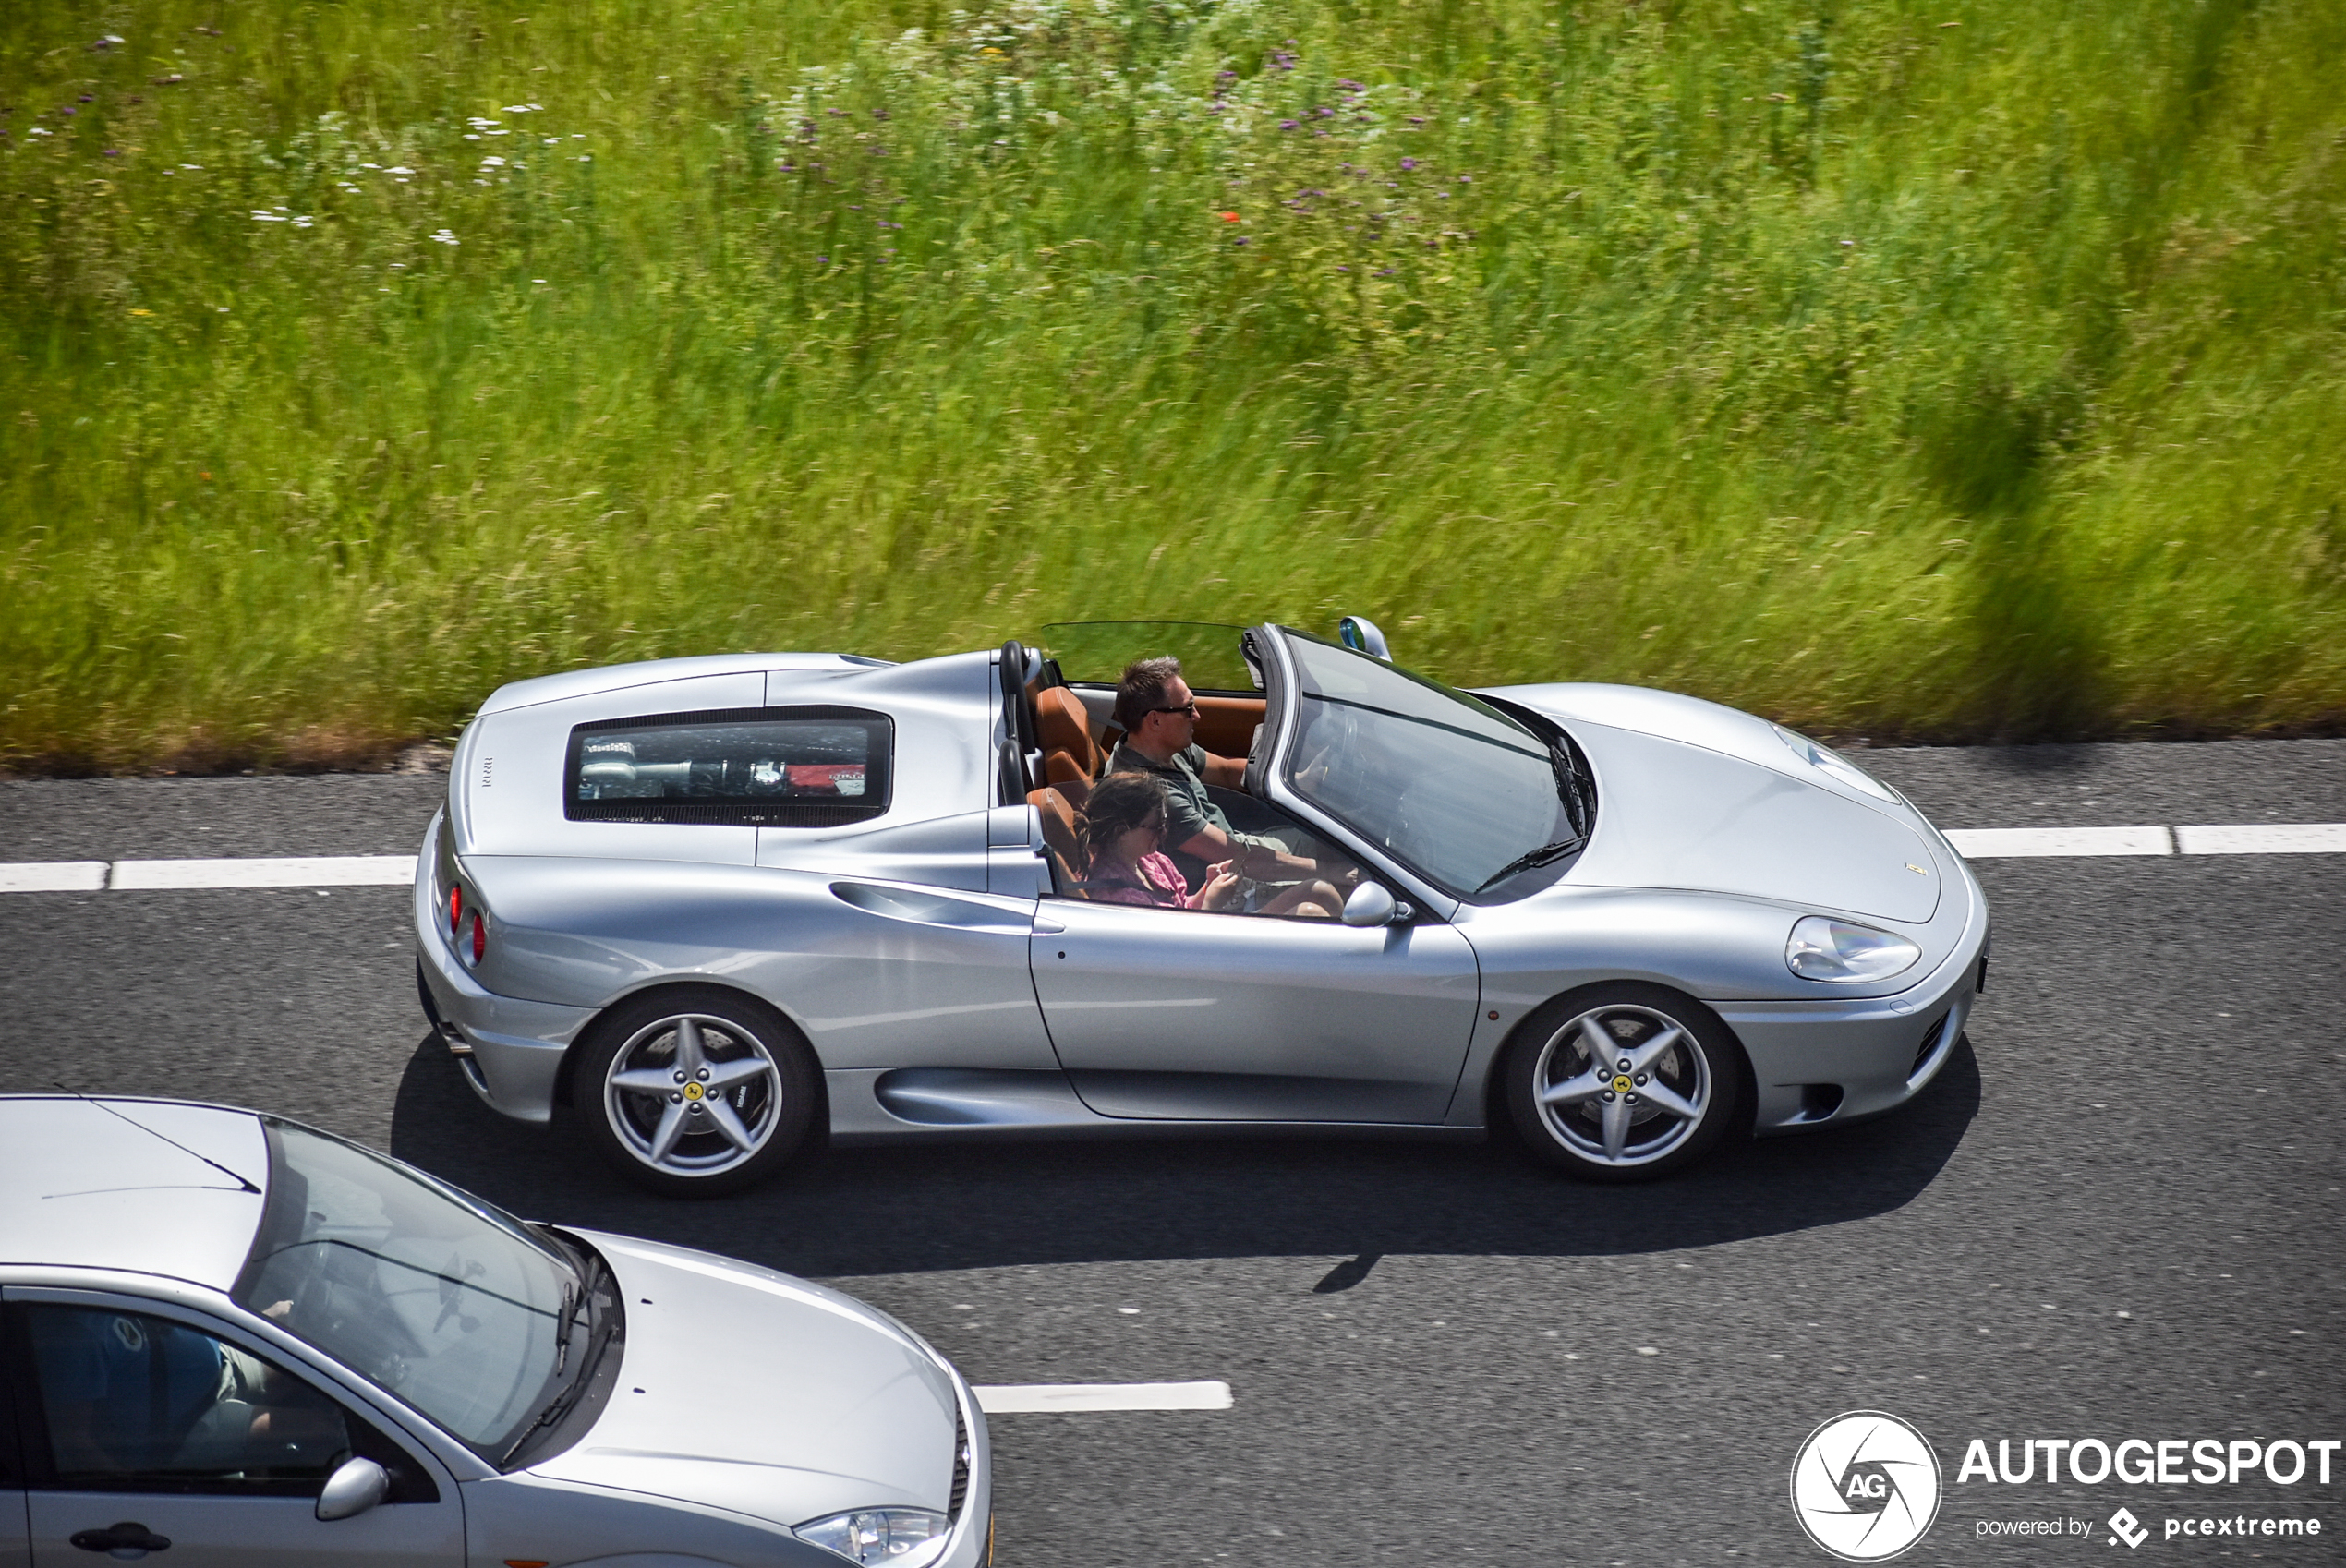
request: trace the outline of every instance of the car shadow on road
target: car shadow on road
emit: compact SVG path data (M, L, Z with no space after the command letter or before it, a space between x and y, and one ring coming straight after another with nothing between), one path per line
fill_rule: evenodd
M1924 1191L1952 1156L1980 1105L1979 1068L1965 1040L1925 1094L1892 1116L1844 1128L1735 1145L1687 1175L1654 1184L1607 1188L1568 1180L1533 1164L1507 1136L1481 1144L1222 1137L1119 1142L1039 1143L819 1151L804 1156L768 1185L731 1198L673 1201L641 1193L599 1164L570 1126L530 1127L500 1117L476 1099L437 1040L428 1036L406 1065L393 1110L392 1152L520 1214L566 1224L647 1236L816 1277L1098 1261L1267 1256L1473 1255L1576 1256L1674 1250L1839 1224L1896 1210Z

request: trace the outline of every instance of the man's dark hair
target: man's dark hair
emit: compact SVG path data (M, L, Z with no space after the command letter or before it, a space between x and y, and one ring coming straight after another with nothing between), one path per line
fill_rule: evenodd
M1114 721L1129 735L1135 733L1150 710L1163 706L1167 684L1183 674L1180 660L1171 656L1138 659L1126 666L1119 679L1113 711Z

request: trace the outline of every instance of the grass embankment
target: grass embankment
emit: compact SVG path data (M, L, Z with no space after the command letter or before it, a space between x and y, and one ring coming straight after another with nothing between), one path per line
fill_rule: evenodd
M2333 727L2346 715L2346 10L2330 0L1938 0L1932 4L1024 3L961 12L881 0L574 0L420 8L386 0L235 6L127 0L0 13L0 762L113 767L343 761L454 726L496 682L572 665L722 649L822 646L918 657L1090 615L1381 620L1405 658L1462 681L1558 676L1657 683L1876 740L2266 731Z

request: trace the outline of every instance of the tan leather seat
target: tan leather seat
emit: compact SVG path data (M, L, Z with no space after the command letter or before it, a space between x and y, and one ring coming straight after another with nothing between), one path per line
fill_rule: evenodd
M1057 882L1062 892L1076 896L1075 889L1088 864L1075 834L1075 811L1059 788L1046 787L1028 792L1027 802L1038 809L1045 843L1056 862Z
M1038 737L1044 756L1045 776L1051 784L1078 781L1086 785L1098 775L1104 758L1091 734L1088 712L1082 701L1065 687L1050 687L1038 694L1035 699Z

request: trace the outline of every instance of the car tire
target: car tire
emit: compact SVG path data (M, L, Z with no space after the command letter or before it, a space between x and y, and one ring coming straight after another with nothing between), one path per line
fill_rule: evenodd
M599 1018L582 1038L574 1084L575 1106L586 1138L615 1170L649 1191L677 1197L712 1196L741 1190L771 1176L804 1143L815 1123L821 1084L814 1055L800 1033L779 1012L745 995L716 987L674 987L623 1002Z
M1717 1015L1693 998L1659 985L1623 982L1587 987L1550 1000L1519 1025L1502 1064L1503 1088L1511 1118L1528 1147L1545 1162L1584 1179L1614 1183L1656 1179L1684 1168L1708 1154L1738 1121L1745 1098L1742 1051Z

